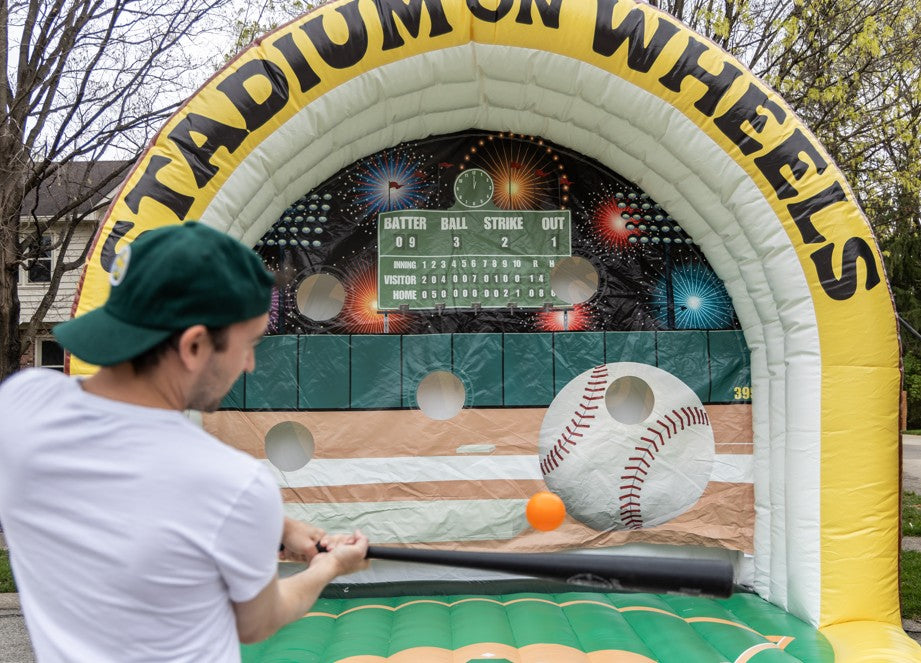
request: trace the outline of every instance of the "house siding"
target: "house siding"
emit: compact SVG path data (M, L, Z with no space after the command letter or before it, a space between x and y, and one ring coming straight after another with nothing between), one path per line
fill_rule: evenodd
M50 326L69 319L83 269L79 267L63 274L58 292L52 305L44 316L44 322ZM20 324L28 323L36 311L48 287L47 283L29 284L24 270L20 270L19 294L20 304ZM77 260L83 249L93 238L95 223L91 219L80 224L75 233L66 252L66 261L72 261Z

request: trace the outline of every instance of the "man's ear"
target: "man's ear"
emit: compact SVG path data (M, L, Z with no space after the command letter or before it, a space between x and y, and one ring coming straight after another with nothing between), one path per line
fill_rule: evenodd
M198 324L188 328L180 335L178 346L178 353L180 360L187 369L196 370L207 361L213 351L211 339L206 326Z

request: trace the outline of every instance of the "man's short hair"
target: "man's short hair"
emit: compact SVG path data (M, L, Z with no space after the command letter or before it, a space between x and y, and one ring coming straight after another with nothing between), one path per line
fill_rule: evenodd
M144 375L153 370L170 351L178 351L180 338L186 330L180 330L172 334L166 339L139 355L131 359L130 362L136 375ZM228 347L229 333L229 326L217 328L206 328L212 344L216 352L223 352Z

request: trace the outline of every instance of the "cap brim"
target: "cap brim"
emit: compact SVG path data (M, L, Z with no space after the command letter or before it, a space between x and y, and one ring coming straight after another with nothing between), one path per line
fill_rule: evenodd
M173 332L169 330L143 328L121 321L111 315L102 307L54 327L53 334L61 345L72 354L86 362L101 366L109 366L133 359L169 337Z

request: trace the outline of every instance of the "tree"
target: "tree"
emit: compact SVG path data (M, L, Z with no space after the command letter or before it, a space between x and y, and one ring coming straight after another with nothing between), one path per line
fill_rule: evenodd
M16 370L58 289L62 273L82 266L87 250L83 248L81 259L67 261L65 252L74 235L74 229L99 207L99 193L117 183L153 133L195 87L194 77L211 49L205 46L213 33L213 16L228 0L5 0L0 5L0 380ZM46 252L51 236L56 255L50 286L35 316L20 329L19 270ZM86 179L70 191L69 201L49 217L37 215L42 196L53 190L69 164L115 158L124 160L120 167L109 169L104 176Z

